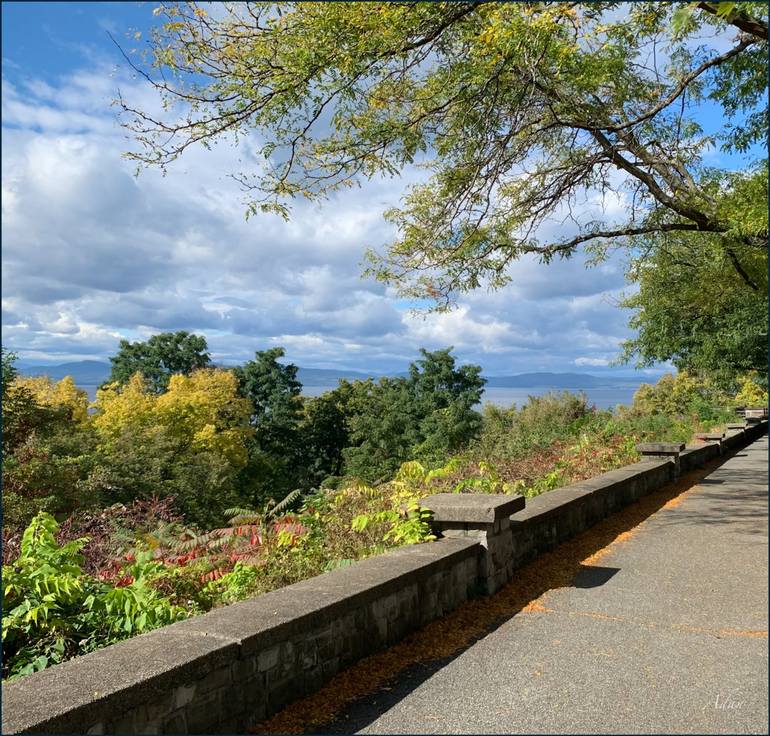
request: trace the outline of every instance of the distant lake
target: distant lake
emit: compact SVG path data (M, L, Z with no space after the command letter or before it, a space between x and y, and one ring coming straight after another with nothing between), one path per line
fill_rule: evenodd
M515 403L518 408L527 402L529 396L539 396L552 392L558 392L564 389L543 386L545 387L517 388L493 387L484 390L481 403L490 403L502 407L507 407ZM583 389L573 388L567 389L572 393L584 392L587 396L589 403L594 404L601 409L612 409L618 404L631 405L633 395L638 387L630 386L621 386L619 387L596 387ZM317 396L332 389L327 386L321 387L303 386L303 394L307 396Z
M482 403L491 403L498 406L505 407L515 404L519 408L527 402L529 396L539 396L552 392L559 392L563 389L549 387L511 388L493 387L485 390L482 399ZM594 404L600 409L614 409L618 404L631 405L634 394L638 387L595 387L582 389L576 388L567 389L572 393L585 393L588 399L589 404Z
M514 403L519 407L526 403L529 396L539 396L550 392L563 390L545 386L526 388L500 388L494 387L486 389L482 397L482 403L488 402L501 407L508 407ZM637 387L629 386L619 387L597 387L582 389L570 387L569 392L576 393L583 391L587 396L589 403L595 404L600 409L612 409L618 404L630 405ZM303 396L318 396L333 388L329 386L309 386L303 386ZM94 401L97 385L84 384L80 387L87 391L90 399Z

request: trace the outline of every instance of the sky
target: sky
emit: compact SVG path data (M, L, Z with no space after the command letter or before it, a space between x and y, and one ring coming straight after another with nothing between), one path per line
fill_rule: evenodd
M489 376L541 371L631 375L634 368L609 366L628 336L628 313L616 305L626 287L620 255L592 268L580 257L547 265L525 258L511 268L512 284L499 291L462 295L454 312L418 316L386 286L360 277L366 247L382 248L394 234L381 212L396 204L415 173L406 170L401 178L373 180L321 204L295 203L291 222L264 214L246 221L244 195L226 173L235 170L240 152L227 145L192 149L163 176L154 170L135 175L133 165L120 156L130 145L110 103L118 86L131 100L157 106L154 92L132 77L108 33L125 43L130 29L145 29L152 21L152 3L43 3L7 2L2 4L2 143L3 344L27 363L57 363L89 359L103 360L116 352L120 339L141 340L159 332L183 329L205 335L215 362L234 363L252 358L254 351L283 345L287 359L304 367L351 369L382 373L403 370L420 350L454 346L459 362L480 364ZM609 219L625 207L624 201L601 202L598 197L587 205ZM638 373L644 379L663 372L665 365Z

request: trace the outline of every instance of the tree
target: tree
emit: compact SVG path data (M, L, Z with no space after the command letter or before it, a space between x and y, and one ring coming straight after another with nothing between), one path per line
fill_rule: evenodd
M0 347L0 375L3 398L8 388L17 376L19 371L14 364L18 358L17 354L9 351L5 348Z
M197 369L206 367L211 363L205 338L185 331L180 331L173 333L162 333L152 336L148 341L132 343L121 339L118 354L110 358L112 365L111 375L105 383L126 384L137 371L145 377L154 392L159 393L167 388L171 376L175 374L187 375Z
M681 371L675 375L665 373L655 385L642 384L634 394L631 415L657 415L662 417L683 419L690 417L706 423L723 422L736 418L733 412L735 400L710 379L690 375L687 371Z
M249 402L237 394L237 380L231 370L209 368L197 370L189 376L177 375L171 376L167 392L156 396L140 373L136 373L124 387L114 383L98 389L93 423L105 447L127 430L135 431L154 426L163 426L188 452L209 451L220 454L233 464L242 467L246 462L246 442L253 432L249 425Z
M418 413L421 417L420 430L423 440L416 454L422 458L442 457L451 449L460 447L476 434L480 427L482 417L472 408L480 402L486 380L481 377L481 367L477 365L467 365L457 368L450 348L431 352L420 349L422 357L410 366L409 373L418 408Z
M94 507L101 500L100 494L89 486L88 477L93 470L97 459L94 434L88 426L66 419L30 433L14 447L12 452L5 454L2 471L3 487L3 523L6 528L20 529L40 510L58 514L67 514L79 509Z
M94 453L94 439L87 422L87 393L76 387L70 376L56 383L45 377L26 377L18 375L15 365L15 354L2 351L3 389L2 402L3 424L3 522L6 528L18 528L24 525L41 509L57 513L66 513L76 508L93 505L98 499L82 486L93 465Z
M507 282L507 265L526 252L546 259L573 254L584 243L600 256L608 245L656 242L655 237L675 233L697 244L706 232L719 244L738 276L744 278L744 250L767 250L767 226L746 230L739 214L724 205L733 193L729 173L704 166L702 155L712 142L742 153L764 144L767 121L767 6L763 3L527 3L469 2L379 3L292 3L227 4L214 18L196 3L164 4L144 62L130 61L162 96L166 113L149 112L120 97L124 122L141 146L128 154L141 165L166 167L194 143L208 145L228 134L238 139L256 129L269 165L235 175L252 194L251 212L276 211L288 217L287 199L298 196L316 199L368 176L399 174L406 164L425 164L433 176L409 190L402 206L386 213L399 232L385 255L370 254L372 273L411 296L428 297L446 307L452 295L487 283L496 288ZM574 216L576 209L596 190L618 203L621 214L608 223ZM714 137L705 134L696 117L706 103L718 106L726 124ZM578 233L548 236L540 225L571 220Z
M172 497L176 508L182 512L186 522L210 527L222 524L225 509L244 504L238 488L239 466L234 466L222 453L199 447L193 450L165 425L144 425L135 429L126 427L110 438L109 444L101 444L98 461L84 484L91 493L101 498L103 504L130 503L137 499L165 498Z
M343 451L346 473L370 482L389 479L404 462L413 459L438 462L467 443L479 430L482 418L472 407L479 402L485 381L480 376L480 366L463 366L457 369L451 348L432 352L421 350L422 358L410 365L408 377L384 378L377 383L371 380L349 384L347 406L350 446Z
M713 376L724 385L731 385L739 375L748 371L768 372L768 325L767 254L747 249L742 255L742 266L747 276L758 288L749 288L744 278L739 276L721 245L705 235L698 244L674 237L645 257L633 261L628 275L630 280L638 285L638 290L625 298L620 305L635 310L629 325L636 330L636 336L625 342L623 361L635 359L640 367L671 359L678 369Z
M252 405L251 423L257 430L258 435L268 440L280 442L284 437L286 431L293 431L300 416L302 404L299 398L303 386L297 379L297 366L293 364L282 364L277 361L285 355L285 349L278 347L263 351L256 351L254 359L235 369L241 395L249 399Z
M35 431L44 428L57 413L38 406L32 393L27 387L18 384L18 371L15 365L17 355L2 348L2 435L3 459L6 460L16 447L23 442Z
M24 389L30 393L34 401L39 406L61 411L63 418L78 422L85 422L88 415L88 395L85 390L77 388L71 376L66 376L56 383L47 376L34 376L32 377L16 377L13 382L13 387Z
M768 382L767 373L759 375L755 373L749 373L739 378L739 390L735 397L735 403L739 406L751 408L756 407L767 407L768 403Z
M345 412L345 388L338 388L324 393L320 396L307 398L304 402L304 413L299 432L302 439L302 451L305 474L303 485L307 488L317 487L329 477L338 477L342 475L344 461L343 450L349 443L348 417Z
M244 467L247 461L247 442L255 431L249 425L250 403L238 395L238 380L231 370L207 368L194 371L190 376L176 375L171 377L167 391L156 399L155 412L159 423L163 425L193 452L200 451L210 452L223 456L233 467Z
M271 498L282 498L296 487L300 480L305 460L302 456L299 427L302 414L301 384L297 379L297 366L277 362L285 353L284 348L277 347L263 351L256 351L254 359L235 369L241 396L249 400L251 408L250 423L255 432L249 444L249 462L244 474L244 483L253 499L253 503L259 503Z
M238 493L237 480L248 460L248 444L254 429L249 425L250 403L238 394L238 381L231 370L203 368L187 376L179 374L170 377L167 392L157 395L139 372L123 386L113 383L98 389L92 423L98 435L99 463L89 479L89 487L110 502L126 502L138 498L174 496L179 507L188 519L200 523L220 522L223 510L243 502Z
M372 380L351 382L349 392L349 404L346 410L349 414L349 446L343 450L345 474L372 483L390 480L402 463L413 458L413 451L422 440L419 430L420 418L417 414L414 394L410 390L409 381L404 378L382 378L376 383Z

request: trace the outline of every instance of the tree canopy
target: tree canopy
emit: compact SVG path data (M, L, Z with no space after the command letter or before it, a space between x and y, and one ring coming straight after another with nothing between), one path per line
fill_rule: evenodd
M529 3L470 2L318 3L229 3L211 14L199 3L167 3L156 9L162 20L151 36L146 57L130 61L159 91L165 108L159 115L120 97L123 120L141 146L128 154L141 165L167 166L193 144L210 145L224 136L245 137L264 154L265 164L233 174L251 194L250 211L276 211L288 217L288 200L299 195L313 199L377 174L397 175L410 163L427 167L431 177L408 190L401 206L386 213L399 232L385 253L370 253L371 272L408 295L430 298L445 307L454 295L486 283L496 288L508 281L507 265L527 252L546 259L569 255L585 243L600 252L609 245L664 242L671 233L697 244L705 233L752 290L743 261L755 250L767 251L767 220L746 224L745 209L754 205L735 196L743 181L704 163L704 153L714 146L747 153L764 142L767 114L767 6L763 3ZM581 216L580 211L597 191L618 213L612 217ZM707 106L725 119L721 131L704 131L696 113Z
M300 420L302 413L301 384L297 379L297 365L278 363L285 353L284 348L277 347L255 353L255 358L234 369L238 382L240 394L248 400L251 409L250 422L255 432L249 444L249 462L242 475L253 503L263 502L269 498L278 500L301 484L303 463L302 440L299 429Z
M112 365L111 374L106 383L127 384L136 372L141 373L155 393L163 392L168 386L172 375L179 374L187 375L197 369L206 367L211 363L205 338L185 331L177 331L157 334L144 341L131 342L127 340L120 340L118 353L110 358Z
M629 279L638 285L638 290L625 298L620 305L635 310L629 325L637 330L635 337L625 342L623 357L627 360L636 359L639 366L648 366L660 361L672 360L677 368L711 376L727 385L747 371L756 371L766 375L768 366L768 328L767 253L746 251L741 260L745 274L758 288L748 288L720 244L707 237L696 243L677 237L655 249L646 257L635 259L629 271Z
M411 458L431 461L461 447L476 434L480 426L481 417L473 408L481 399L485 379L481 377L481 366L474 365L457 366L451 348L431 352L421 349L422 358L410 364L408 377L395 377L349 383L343 381L335 393L345 397L344 410L348 416L350 446L343 450L346 473L371 482L391 477L401 464Z

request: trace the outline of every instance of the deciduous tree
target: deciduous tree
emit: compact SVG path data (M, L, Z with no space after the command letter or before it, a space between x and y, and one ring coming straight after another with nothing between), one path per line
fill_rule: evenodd
M402 206L386 213L399 232L386 254L371 254L372 272L407 294L448 303L452 295L488 283L497 288L508 280L507 265L527 252L548 259L572 254L580 245L593 245L599 255L608 244L638 244L640 238L676 233L697 245L707 232L740 278L745 278L742 248L767 250L767 227L746 228L740 213L725 205L734 190L729 172L706 167L702 154L716 144L745 153L764 141L767 116L767 6L763 3L661 3L485 2L313 3L234 3L211 15L198 3L164 3L144 61L131 61L162 96L166 113L157 114L121 97L124 121L141 146L128 154L141 165L167 166L193 144L211 144L227 134L239 140L255 129L266 164L235 175L252 196L251 211L272 210L288 216L287 200L298 195L315 199L367 177L398 174L409 164L422 164L432 173L428 181L411 187ZM579 210L599 191L616 204L617 216L581 217ZM726 123L714 134L704 132L698 112L707 108ZM571 227L540 229L546 222L569 222Z
M110 358L112 365L111 375L106 383L126 384L136 372L141 373L155 392L163 392L167 387L171 376L177 374L186 375L197 369L206 367L211 363L205 338L185 331L180 331L173 333L162 333L153 336L146 341L131 342L121 339L118 354Z
M301 384L297 379L297 366L278 362L285 354L284 348L273 348L263 351L256 351L254 359L235 369L240 392L250 403L250 423L255 432L249 443L249 463L244 472L244 482L256 505L272 497L278 501L300 484L308 459L303 457L301 437L299 427L302 414Z

